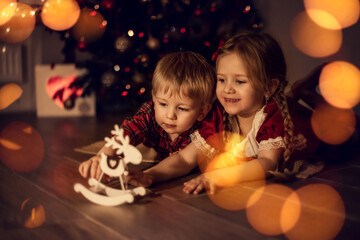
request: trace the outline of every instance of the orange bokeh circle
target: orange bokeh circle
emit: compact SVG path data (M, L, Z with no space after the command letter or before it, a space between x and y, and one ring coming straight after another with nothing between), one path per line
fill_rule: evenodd
M358 68L350 63L343 61L336 61L326 65L322 70L319 80L319 89L322 95L328 103L336 107L341 108L351 108L357 105L360 101L360 72Z
M19 172L29 172L38 168L43 160L44 154L44 144L43 140L41 136L35 128L28 124L23 122L12 122L4 127L0 133L0 159L4 165L13 170Z
M36 19L35 18L35 12L33 8L26 4L22 3L17 3L15 12L11 19L4 24L0 26L0 40L9 43L18 43L23 41L29 37L32 33L34 31Z
M291 38L296 48L305 54L309 56L318 58L323 57L329 56L338 52L341 46L342 42L342 32L339 30L332 30L323 28L318 25L311 20L306 12L301 12L292 20L291 25Z
M0 88L0 110L2 110L6 108L10 105L15 101L20 98L23 92L23 91L20 86L14 83L9 83L7 84L6 84Z
M343 200L337 191L330 186L325 184L309 184L296 190L296 193L301 204L301 211L297 222L296 222L295 226L285 233L286 237L291 240L310 239L318 240L321 239L334 239L343 227L345 219L345 208Z
M17 1L15 0L1 0L0 3L0 25L2 25L9 21L13 16L14 16L17 4Z
M285 204L287 199L291 196L294 191L290 188L286 186L278 184L271 184L258 189L258 190L253 193L248 202L246 213L247 218L250 225L257 231L265 235L274 236L279 235L284 233L284 225L286 230L291 229L296 223L298 219L300 211L299 207L294 207L294 205ZM283 223L286 222L286 225Z
M325 0L304 0L304 4L305 8L308 12L312 20L321 26L326 28L333 29L345 28L355 24L359 18L360 9L360 5L358 0L329 0L323 1ZM328 14L329 16L312 14L310 10L317 10ZM334 20L337 22L334 24Z
M41 14L41 18L44 25L51 29L58 31L62 31L70 28L75 25L80 15L80 8L78 2L75 0L47 0L42 8Z
M314 132L317 137L324 142L329 144L336 145L343 143L349 139L355 131L356 119L355 115L352 109L342 109L334 107L324 102L318 105L315 109L311 117L311 125Z
M100 39L104 34L106 29L107 23L102 14L94 10L87 8L83 8L81 11L80 16L78 20L75 25L71 28L71 32L72 37L78 41L88 43L94 42Z

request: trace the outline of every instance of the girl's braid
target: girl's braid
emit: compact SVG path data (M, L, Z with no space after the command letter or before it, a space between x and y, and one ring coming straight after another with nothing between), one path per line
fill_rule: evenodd
M229 138L230 138L229 134L233 131L231 121L230 123L230 118L229 114L224 111L223 116L223 135L224 133L223 139L226 143Z
M286 81L281 81L279 85L278 90L272 97L274 98L278 105L282 116L284 120L284 136L285 150L283 155L285 163L289 160L292 153L294 149L293 139L294 135L294 125L291 118L288 107L287 100L286 96L285 95L284 89L287 83Z

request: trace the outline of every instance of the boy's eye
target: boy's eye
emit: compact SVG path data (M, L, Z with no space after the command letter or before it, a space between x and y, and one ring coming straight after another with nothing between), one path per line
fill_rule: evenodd
M159 102L160 106L168 106L166 105L168 104L164 103Z

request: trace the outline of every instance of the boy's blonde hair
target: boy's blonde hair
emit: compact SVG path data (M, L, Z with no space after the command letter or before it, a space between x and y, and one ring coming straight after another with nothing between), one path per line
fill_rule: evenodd
M216 79L214 68L208 63L204 57L199 54L189 51L166 54L157 64L152 81L152 90L155 95L159 91L163 91L166 93L170 90L171 95L176 94L180 95L182 94L188 97L199 100L203 104L207 104L212 102L215 91Z

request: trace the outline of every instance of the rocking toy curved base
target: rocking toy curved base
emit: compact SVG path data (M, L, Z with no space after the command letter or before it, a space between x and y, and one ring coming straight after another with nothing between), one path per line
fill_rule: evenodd
M132 203L134 200L134 196L137 195L144 196L146 192L145 188L141 187L133 188L135 189L125 190L115 189L98 182L96 179L89 179L89 185L95 190L93 191L79 183L74 184L74 188L75 192L80 193L88 200L99 205L108 206L115 206L120 205L124 203ZM102 194L103 192L107 195Z

